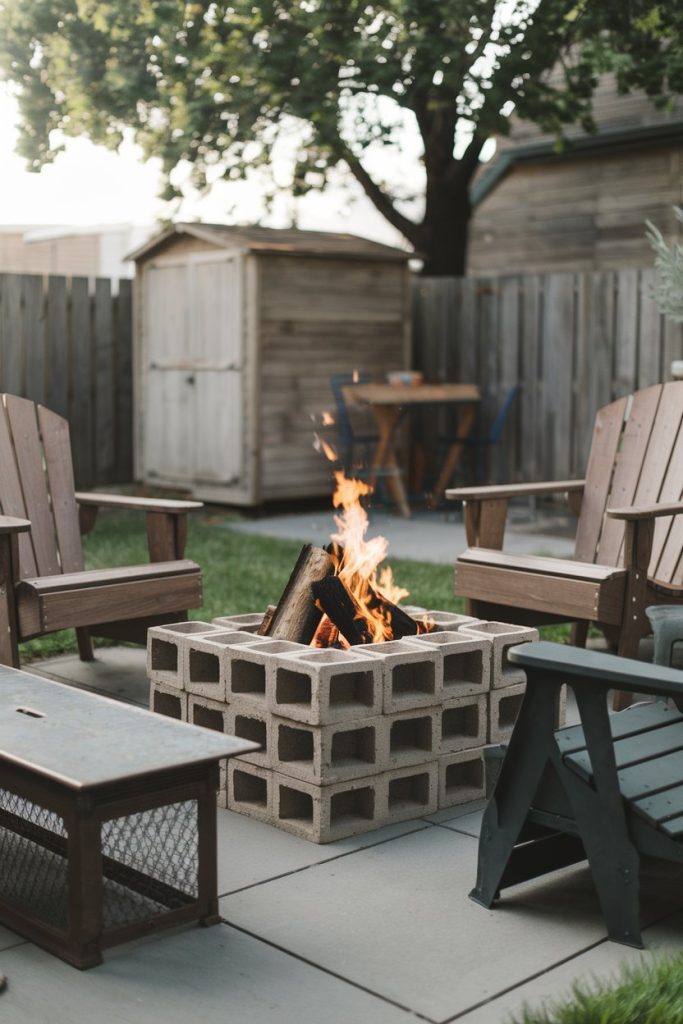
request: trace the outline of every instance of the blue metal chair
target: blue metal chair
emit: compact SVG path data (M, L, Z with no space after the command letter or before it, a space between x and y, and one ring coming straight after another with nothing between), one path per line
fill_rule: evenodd
M490 474L491 453L501 442L505 423L514 401L520 389L520 385L513 385L507 393L487 433L483 434L474 434L468 437L454 437L440 438L441 443L451 445L455 443L462 443L472 450L474 457L474 480L478 484L487 479Z

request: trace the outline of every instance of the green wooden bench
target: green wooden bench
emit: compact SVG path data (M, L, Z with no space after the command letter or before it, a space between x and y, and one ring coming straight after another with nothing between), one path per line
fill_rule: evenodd
M625 692L672 699L683 708L683 672L569 646L543 642L521 645L510 652L510 658L527 672L527 690L496 785L484 815L480 840L477 883L470 897L489 909L507 887L584 860L588 860L610 939L642 949L639 915L639 864L641 854L683 863L683 712L662 701L640 704L612 716L608 710L608 691L612 688ZM581 725L555 730L555 709L563 683L574 689Z

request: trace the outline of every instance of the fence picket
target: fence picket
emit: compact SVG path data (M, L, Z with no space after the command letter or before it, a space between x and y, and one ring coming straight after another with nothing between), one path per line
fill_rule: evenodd
M111 298L111 281L36 275L0 274L0 389L43 403L69 420L77 486L87 487L128 482L132 476L132 282L121 281L115 308ZM98 370L96 399L94 389L95 362Z
M460 290L454 291L451 279L415 279L415 346L423 365L443 365L446 347L456 345L456 353L448 352L448 367L458 367L456 379L479 384L484 395L483 411L489 422L504 392L517 376L521 389L517 414L509 419L499 478L510 480L553 479L583 475L596 410L621 395L670 377L670 361L683 358L683 328L662 319L651 297L652 271L626 268L619 271L456 279ZM460 328L446 337L439 333L448 316L443 303L456 305ZM438 303L438 317L432 314L432 305Z

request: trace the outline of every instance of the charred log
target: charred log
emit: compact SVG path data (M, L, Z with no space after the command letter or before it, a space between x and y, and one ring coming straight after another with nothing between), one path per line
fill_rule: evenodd
M304 545L281 597L274 611L266 632L261 634L272 638L310 644L314 636L322 617L322 612L316 605L312 592L312 586L324 579L333 572L333 563L328 553L321 548Z

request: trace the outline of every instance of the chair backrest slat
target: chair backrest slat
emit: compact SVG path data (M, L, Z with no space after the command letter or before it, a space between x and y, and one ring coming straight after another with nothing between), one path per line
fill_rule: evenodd
M83 559L73 472L69 427L66 420L42 406L37 405L38 422L43 446L49 491L62 572L75 572L83 569Z
M61 572L55 528L43 459L43 452L39 432L35 404L28 400L7 394L6 406L28 518L31 520L31 533L38 575L52 575Z
M626 417L608 500L610 507L624 507L633 504L658 410L662 392L662 385L656 385L635 393ZM603 565L621 565L622 550L625 529L623 521L606 518L598 545L596 561Z
M584 562L594 562L603 525L606 504L609 493L614 465L622 431L628 399L622 398L598 410L596 418L586 473L586 483L582 501L580 518L578 522L574 558Z
M25 502L5 405L0 399L0 509L3 515L26 519L30 518ZM19 576L23 578L37 576L37 566L31 534L22 532L18 535L19 557Z
M681 557L683 550L683 514L672 517L663 517L656 520L649 574L651 578L667 583L678 585L683 584L683 563ZM679 414L678 431L658 500L662 502L680 501L683 496L683 421ZM679 391L683 392L683 384L677 381ZM670 385L671 389L677 385Z

